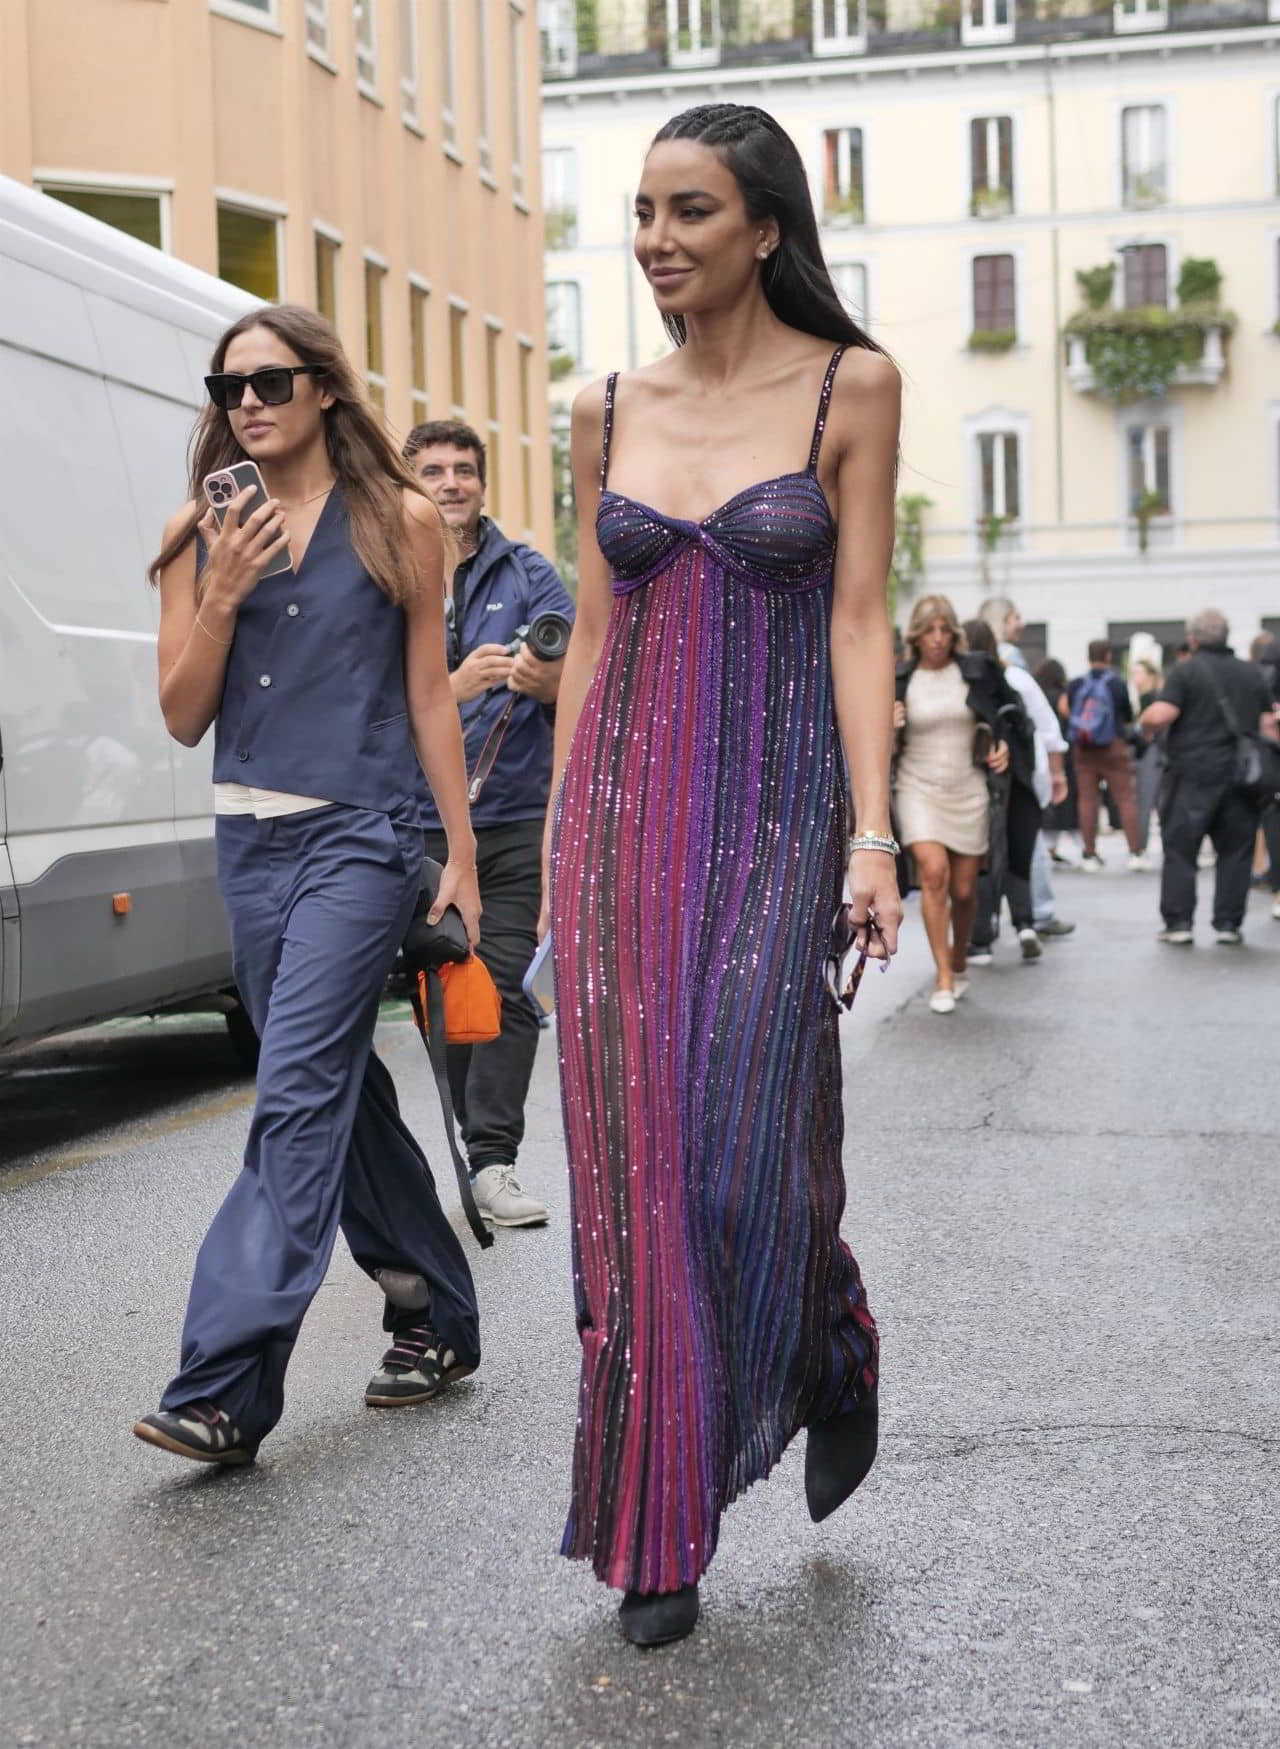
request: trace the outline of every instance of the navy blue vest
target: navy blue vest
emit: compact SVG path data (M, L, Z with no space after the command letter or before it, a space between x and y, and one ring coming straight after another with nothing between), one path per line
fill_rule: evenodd
M340 484L326 501L299 569L261 580L239 609L215 730L213 780L250 784L380 812L408 825L424 825L429 813L429 794L412 739L405 701L405 614L376 586L352 548Z

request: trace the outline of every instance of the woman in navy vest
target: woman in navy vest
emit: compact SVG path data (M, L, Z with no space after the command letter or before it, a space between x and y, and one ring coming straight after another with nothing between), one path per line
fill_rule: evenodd
M432 917L456 902L475 941L480 910L459 721L447 676L444 642L442 523L394 449L328 322L301 307L266 307L236 322L214 349L207 406L195 436L189 502L169 523L150 575L160 586L159 698L169 732L194 747L213 723L218 880L229 912L237 984L261 1041L256 1103L243 1165L198 1254L177 1376L135 1434L171 1452L208 1463L247 1464L282 1413L285 1370L304 1314L324 1278L339 1225L358 1264L381 1285L392 1344L365 1392L371 1405L421 1403L479 1364L478 1318L471 1275L418 1146L401 1120L390 1075L371 1049L379 998L421 887L427 773L451 849ZM236 499L221 529L202 501L206 475L247 457L259 464L271 500L239 525L251 493ZM262 575L285 549L293 568Z

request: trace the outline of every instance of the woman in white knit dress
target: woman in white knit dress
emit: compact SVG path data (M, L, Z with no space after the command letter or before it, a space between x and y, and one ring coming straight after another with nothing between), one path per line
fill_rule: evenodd
M900 733L900 748L895 767L895 806L899 836L911 851L921 892L922 915L936 967L937 983L929 1005L934 1014L950 1014L966 989L965 952L973 921L978 872L988 847L989 799L985 766L998 773L1008 767L1008 749L994 733L975 752L975 730L983 717L972 707L971 694L977 671L970 673L961 661L966 645L953 607L947 597L931 594L915 604L906 635L908 659L900 671L894 726Z

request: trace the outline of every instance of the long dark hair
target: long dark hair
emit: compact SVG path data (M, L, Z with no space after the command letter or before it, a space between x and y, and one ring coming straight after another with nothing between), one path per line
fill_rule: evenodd
M885 351L850 317L837 292L823 256L818 226L803 163L794 141L771 115L756 106L723 103L694 106L673 117L656 135L653 144L669 140L691 140L718 151L738 185L751 221L776 220L781 240L762 268L762 290L773 313L787 326L832 342L877 351ZM685 343L684 318L674 315L663 318L667 331L677 345Z
M240 318L220 338L211 357L211 373L222 372L229 344L241 334L261 326L280 338L304 363L324 366L322 384L336 399L323 415L327 457L343 490L353 548L369 575L392 600L402 604L416 592L418 577L404 527L403 489L427 496L391 440L332 326L325 318L299 305L263 306ZM148 578L155 585L163 569L188 546L205 511L201 483L209 473L247 457L233 433L227 414L210 403L204 407L192 435L189 453L189 495L196 503L186 520L149 566Z

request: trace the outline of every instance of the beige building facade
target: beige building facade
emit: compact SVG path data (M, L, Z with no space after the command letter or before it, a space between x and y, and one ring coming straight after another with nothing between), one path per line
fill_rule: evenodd
M767 107L792 134L806 162L832 274L851 309L899 362L907 384L900 513L922 536L924 574L903 577L899 618L914 588L945 588L967 613L984 593L1012 594L1033 627L1028 644L1080 665L1089 637L1149 631L1170 648L1186 614L1211 601L1228 611L1239 644L1262 626L1280 632L1280 4L1270 0L1165 5L1154 0L974 0L942 5L916 0L598 0L595 5L544 3L541 16L549 336L557 401L594 375L659 357L667 342L629 248L629 207L649 140L667 117L694 103L728 99Z
M548 544L551 520L538 151L538 44L535 0L0 0L0 173L35 186L268 300L300 302L329 314L398 436L423 417L465 416L490 446L490 509L512 535Z

